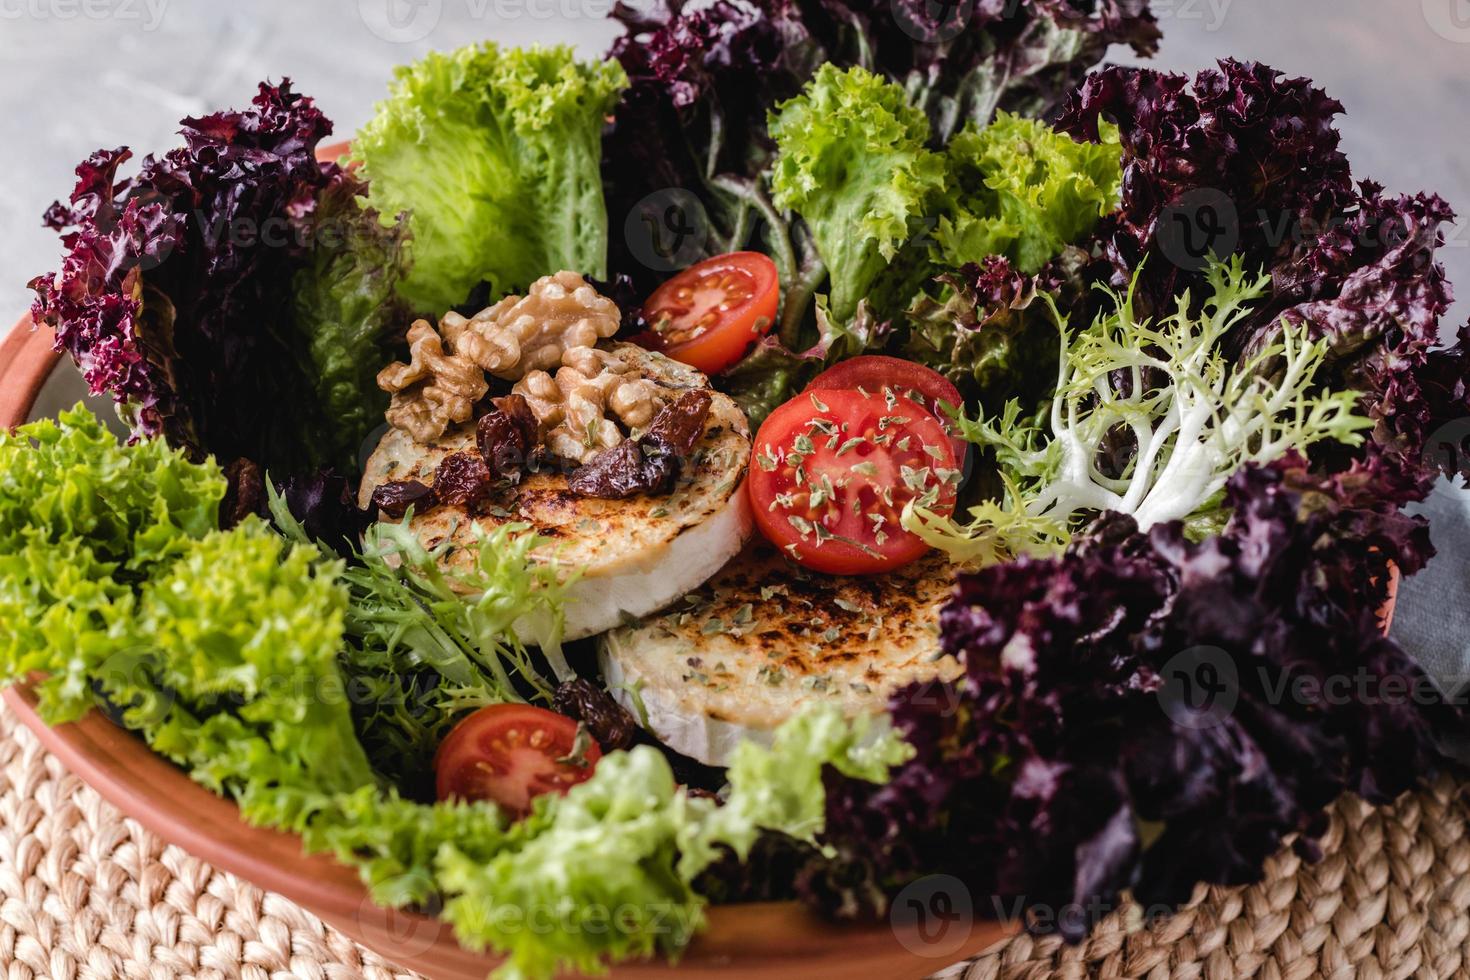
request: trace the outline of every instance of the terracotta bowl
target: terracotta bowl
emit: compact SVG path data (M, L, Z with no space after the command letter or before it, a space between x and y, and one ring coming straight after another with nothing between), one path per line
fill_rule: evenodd
M94 711L78 723L49 727L37 717L32 690L22 684L3 692L6 703L51 752L113 805L164 839L217 866L291 900L392 962L439 980L481 980L500 962L495 957L473 953L459 946L449 927L427 916L381 909L371 902L356 872L325 856L304 856L299 836L247 826L232 803L211 793L148 748L141 739ZM676 967L655 961L622 965L613 971L618 978L758 976L795 979L856 977L919 978L992 946L1015 931L1014 924L959 919L930 930L898 922L840 928L819 920L793 902L720 906L710 910L709 924ZM33 330L27 317L0 344L0 427L12 427L73 402L86 392L79 376L52 350L53 336L48 329Z
M462 949L449 927L427 916L381 909L372 903L355 872L327 857L303 855L300 837L245 825L234 805L202 788L128 732L95 711L78 723L49 727L37 717L33 692L22 684L3 693L9 707L63 763L120 810L166 840L215 865L293 901L391 961L439 980L482 980L499 960ZM833 926L814 917L792 902L721 906L710 910L708 929L697 938L677 967L654 961L615 968L614 977L728 977L748 975L795 980L864 976L889 978L922 977L1001 942L1015 932L1016 924L966 919L926 924L913 907L898 910L919 920L850 927ZM73 402L86 391L77 374L52 350L53 336L24 318L0 344L0 427L12 427ZM1391 619L1398 576L1395 572L1384 614L1385 629ZM346 151L346 143L325 148L319 156L331 160Z

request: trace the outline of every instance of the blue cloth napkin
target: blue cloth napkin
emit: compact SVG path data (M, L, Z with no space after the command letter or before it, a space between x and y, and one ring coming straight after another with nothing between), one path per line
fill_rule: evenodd
M1438 552L1424 570L1401 583L1391 635L1407 651L1415 656L1442 692L1448 696L1464 696L1470 686L1470 492L1443 479L1427 501L1410 509L1429 518L1432 540ZM1470 762L1470 732L1445 747L1463 761Z

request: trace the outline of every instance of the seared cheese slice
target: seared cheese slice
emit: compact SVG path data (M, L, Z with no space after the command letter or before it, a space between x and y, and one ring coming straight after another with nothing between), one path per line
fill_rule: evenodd
M702 584L742 549L753 527L743 481L752 443L745 415L729 397L715 392L705 430L673 494L614 500L585 498L569 492L564 472L546 471L528 475L520 485L466 512L465 508L441 505L413 517L410 527L426 546L435 547L449 539L457 545L444 558L445 569L466 571L473 565L474 525L489 530L504 523L523 522L548 542L533 554L539 560L556 561L566 577L580 573L568 588L563 639L571 640L590 636L656 611ZM431 446L421 445L401 430L390 429L367 462L359 502L366 508L376 487L386 482L414 480L430 485L440 460L454 452L475 451L475 427L470 423L453 428ZM705 376L688 366L631 344L614 344L612 349L636 362L643 374L665 387L677 390L709 386ZM546 624L521 622L516 628L526 642L537 642L545 634Z
M952 591L954 568L937 553L884 576L834 577L805 571L761 540L709 581L663 612L605 634L599 641L599 664L609 689L655 736L675 750L710 765L725 765L738 742L749 739L768 744L775 727L805 706L819 702L836 704L849 714L881 712L892 692L916 681L957 678L962 672L959 662L939 650L938 613Z

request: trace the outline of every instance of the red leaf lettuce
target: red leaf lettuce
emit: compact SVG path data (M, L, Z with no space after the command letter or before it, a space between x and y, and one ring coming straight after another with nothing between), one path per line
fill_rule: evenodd
M356 202L363 185L333 164L318 164L314 152L332 126L313 103L283 83L262 85L249 108L183 120L184 145L159 157L147 157L135 177L119 179L117 170L131 155L127 149L100 151L81 165L69 205L54 204L45 222L61 233L66 253L59 273L35 278L33 319L55 328L58 348L72 355L94 393L111 394L137 436L162 434L174 445L227 462L244 457L278 472L304 472L326 463L353 469L357 450L382 406L372 378L400 315L392 290L401 274L401 226L386 226Z
M1345 790L1384 803L1442 764L1435 733L1465 723L1461 707L1443 702L1414 661L1383 635L1376 618L1393 562L1411 573L1429 553L1423 520L1404 517L1355 479L1318 477L1294 457L1239 473L1228 490L1234 516L1221 536L1191 543L1177 523L1140 535L1129 518L1109 514L1059 560L1021 560L962 575L942 619L942 644L967 666L962 682L914 686L892 700L893 720L917 752L884 787L828 773L827 843L839 853L836 866L806 876L813 883L848 882L837 891L809 888L808 896L834 910L858 911L934 868L958 876L977 894L1030 913L1032 926L1079 938L1095 916L1115 907L1124 888L1147 908L1182 904L1198 881L1236 884L1259 879L1263 862L1292 833L1309 856L1325 825L1324 808Z

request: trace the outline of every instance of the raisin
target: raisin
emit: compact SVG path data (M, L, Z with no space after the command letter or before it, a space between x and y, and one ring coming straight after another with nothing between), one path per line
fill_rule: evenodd
M568 489L579 496L607 499L622 499L646 491L649 485L648 475L645 471L643 452L634 441L626 441L600 452L573 471L568 480Z
M585 678L577 678L562 684L556 691L553 700L554 710L586 725L589 732L604 751L628 748L635 742L638 730L634 717L613 699L601 686Z
M583 496L607 499L622 499L641 493L670 493L682 467L704 430L712 398L707 390L697 389L686 392L655 415L644 435L636 442L626 441L599 453L571 474L568 485L571 491Z
M434 487L436 496L440 503L453 506L472 507L489 495L493 481L491 473L485 462L477 453L461 452L444 457L436 470Z
M434 506L436 502L434 490L418 481L396 481L382 484L375 488L371 497L371 503L382 513L395 520L402 519L411 505L421 512Z
M529 455L536 442L538 430L536 419L524 397L516 393L493 400L493 409L478 420L476 433L478 450L494 479L505 481L511 484L519 483Z
M704 430L712 400L710 392L703 389L696 389L685 392L673 402L663 407L654 417L645 433L639 441L647 454L671 456L681 461L689 456Z

